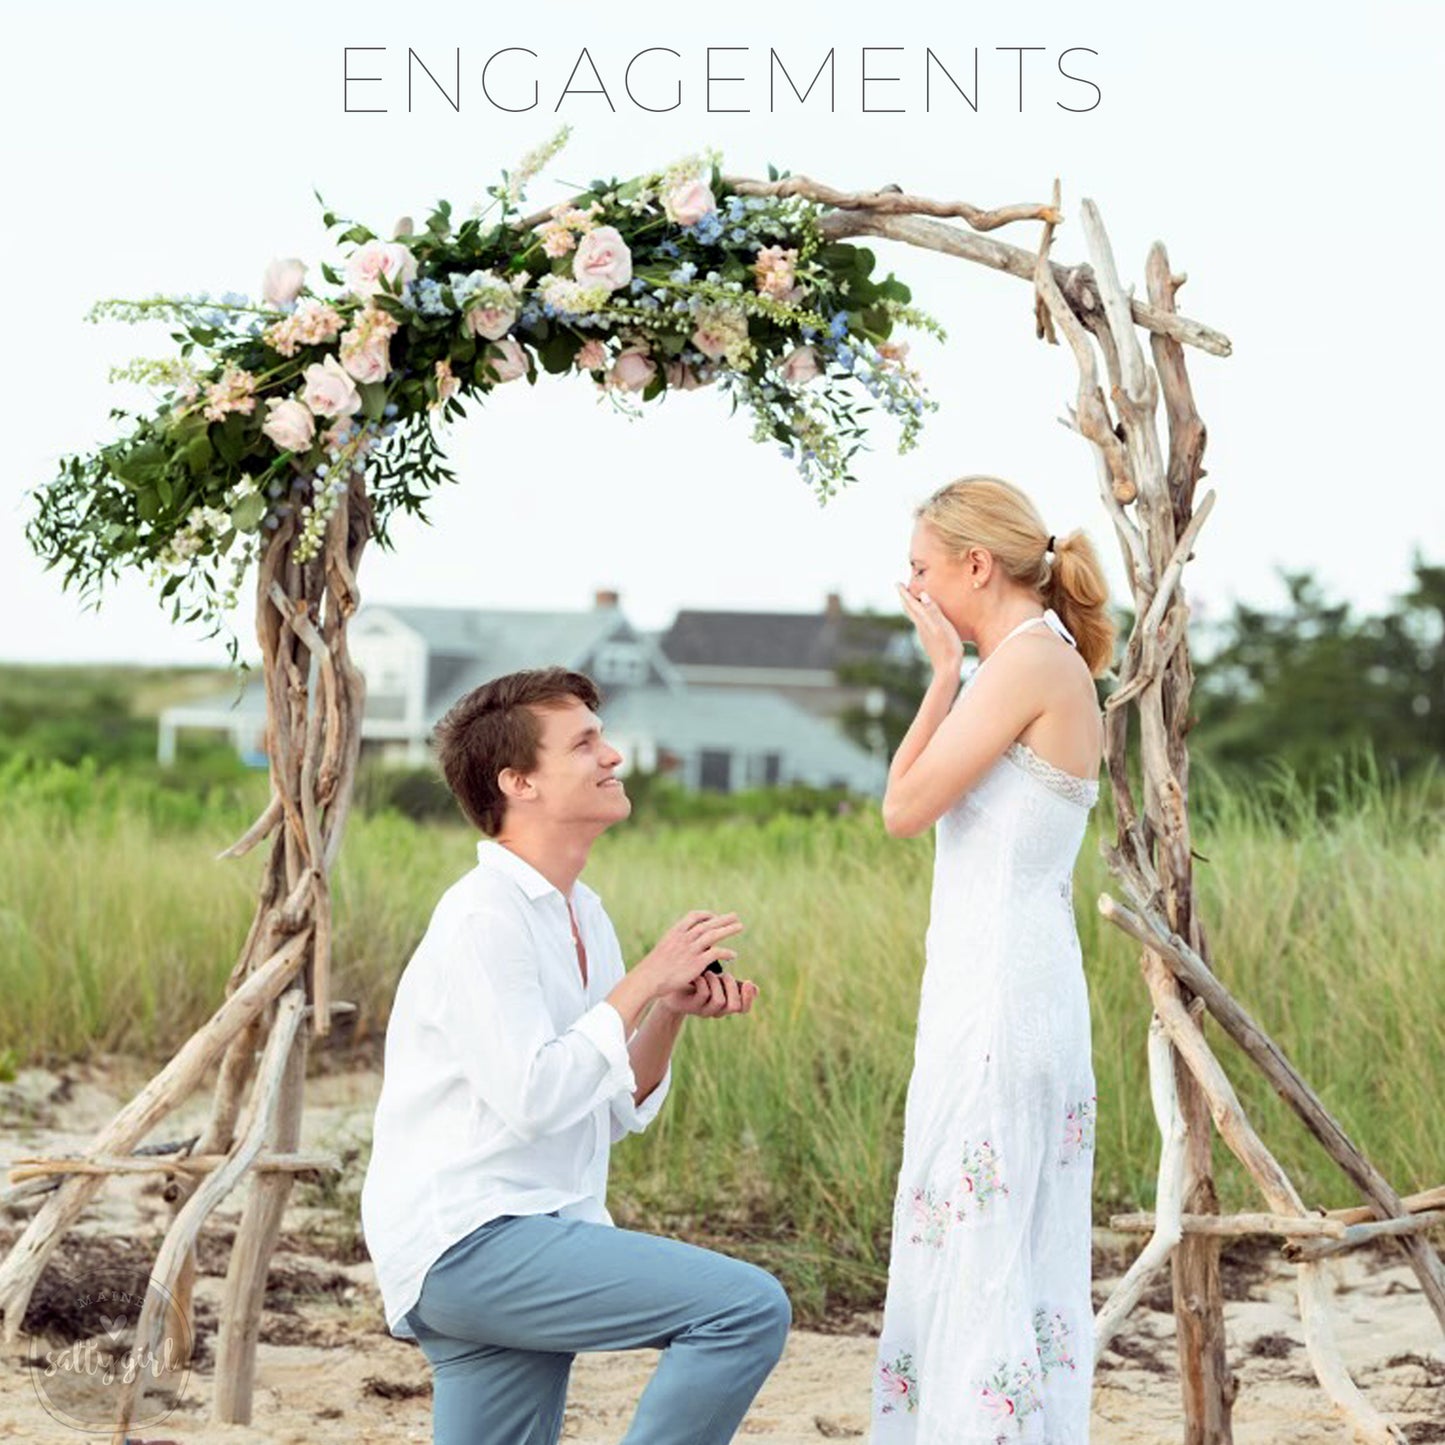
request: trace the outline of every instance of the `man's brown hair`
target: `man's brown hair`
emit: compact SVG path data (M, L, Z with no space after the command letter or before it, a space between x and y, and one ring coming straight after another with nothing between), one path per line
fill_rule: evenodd
M537 766L541 730L537 711L573 698L595 711L600 703L600 691L588 676L559 667L518 671L492 680L461 697L435 726L434 739L445 780L469 822L493 838L501 831L507 801L498 784L499 773L509 768L525 774Z

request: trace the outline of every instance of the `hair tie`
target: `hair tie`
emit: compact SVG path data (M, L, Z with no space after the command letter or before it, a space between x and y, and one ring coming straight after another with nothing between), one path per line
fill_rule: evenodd
M1045 549L1046 560L1053 555L1055 550L1055 537L1052 533L1048 539Z

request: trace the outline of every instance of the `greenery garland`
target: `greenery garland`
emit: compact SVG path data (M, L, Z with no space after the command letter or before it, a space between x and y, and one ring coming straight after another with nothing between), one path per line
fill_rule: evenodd
M92 602L123 566L146 569L179 620L200 621L218 634L267 535L292 517L298 561L315 555L339 495L361 472L381 544L394 511L422 514L431 491L453 480L438 441L437 422L464 415L464 404L525 375L585 373L624 410L713 383L753 413L755 439L776 442L823 501L848 480L872 399L901 421L900 452L913 446L925 410L935 408L891 333L896 322L944 336L936 321L910 306L910 290L892 275L876 280L873 252L850 243L825 243L818 225L822 207L805 199L742 197L723 184L714 152L626 181L598 181L530 227L517 211L527 185L567 139L566 127L488 191L493 203L454 228L451 205L440 201L419 233L403 218L389 239L326 211L325 224L349 250L344 267L320 266L332 296L314 293L299 259L272 262L258 303L234 294L99 302L88 318L172 322L178 357L135 361L110 376L159 388L150 413L111 410L126 435L90 454L66 457L57 477L41 487L27 535L37 553Z

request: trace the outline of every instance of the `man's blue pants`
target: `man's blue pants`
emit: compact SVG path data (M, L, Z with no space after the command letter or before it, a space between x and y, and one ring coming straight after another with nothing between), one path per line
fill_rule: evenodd
M434 1445L554 1445L561 1432L570 1366L578 1352L654 1348L663 1352L623 1441L625 1445L722 1445L731 1440L754 1397L782 1354L792 1316L787 1296L773 1276L755 1266L678 1241L549 1215L503 1217L484 1224L446 1250L428 1271L417 1305L405 1316L434 1371Z

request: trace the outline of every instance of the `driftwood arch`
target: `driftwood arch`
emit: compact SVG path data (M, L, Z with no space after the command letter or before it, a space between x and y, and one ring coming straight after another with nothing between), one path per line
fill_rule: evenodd
M1354 1145L1285 1057L1215 976L1192 875L1187 734L1192 677L1182 576L1214 496L1197 497L1206 432L1192 399L1185 348L1228 356L1227 337L1178 313L1175 297L1185 278L1172 272L1164 246L1155 242L1145 262L1146 300L1123 287L1098 209L1086 199L1079 210L1089 261L1059 266L1050 254L1062 216L1057 182L1050 202L989 210L906 195L894 188L850 194L796 176L779 181L728 180L740 196L800 196L824 205L823 234L832 242L868 235L934 250L1017 277L1034 287L1037 336L1071 348L1080 380L1066 423L1088 442L1100 495L1122 550L1136 617L1107 709L1107 760L1118 830L1106 857L1123 899L1100 897L1101 912L1141 945L1143 973L1155 1008L1148 1046L1152 1100L1162 1139L1155 1213L1114 1220L1149 1239L1096 1319L1095 1355L1109 1344L1155 1272L1172 1258L1186 1442L1228 1442L1235 1385L1226 1360L1218 1254L1224 1236L1275 1234L1298 1267L1300 1311L1309 1354L1322 1387L1364 1441L1404 1441L1353 1385L1332 1337L1321 1258L1387 1236L1404 1252L1445 1329L1445 1269L1423 1230L1445 1221L1445 1187L1403 1200ZM298 1152L308 1034L326 1035L334 1009L329 982L331 911L329 876L343 838L359 751L364 684L348 653L347 624L359 605L358 568L373 527L361 474L353 472L315 556L298 555L294 518L271 533L261 555L257 593L273 797L264 814L221 857L237 857L272 838L254 918L216 1014L97 1136L82 1159L32 1160L13 1170L7 1201L34 1199L40 1205L0 1268L0 1317L7 1342L18 1337L31 1294L53 1250L113 1173L163 1172L173 1217L153 1272L134 1347L189 1343L197 1236L211 1210L244 1176L254 1176L228 1269L216 1362L215 1420L247 1424L265 1279L295 1173L340 1165ZM1283 1096L1363 1196L1363 1207L1326 1214L1309 1208L1247 1119L1198 1022L1206 1009ZM1210 1162L1214 1129L1258 1184L1269 1212L1220 1216ZM208 1124L197 1141L140 1151L138 1145L220 1063ZM121 1397L112 1439L122 1445L145 1388L143 1372ZM1036 250L1005 244L988 233L1025 221L1043 223ZM1131 738L1137 751L1142 791L1130 782ZM518 223L542 225L550 211Z

